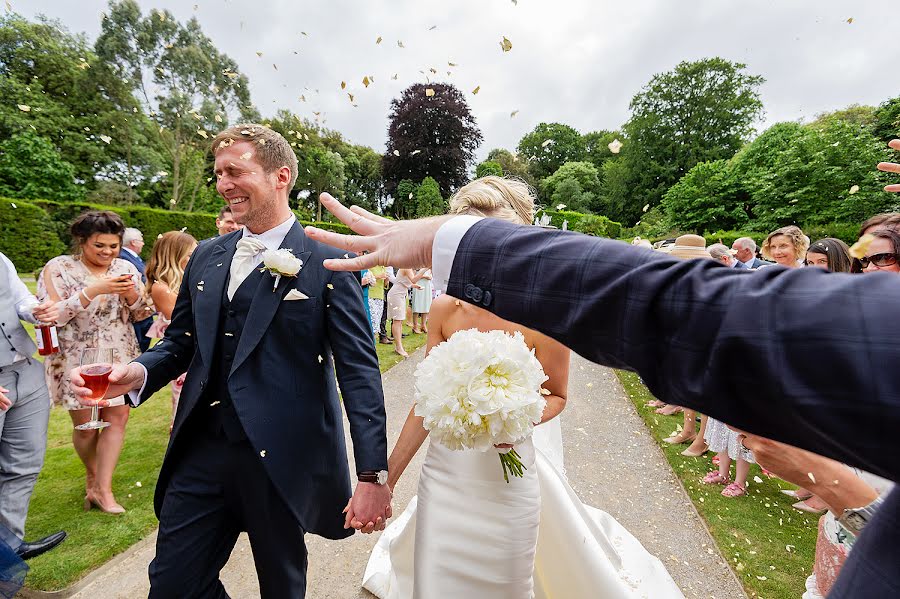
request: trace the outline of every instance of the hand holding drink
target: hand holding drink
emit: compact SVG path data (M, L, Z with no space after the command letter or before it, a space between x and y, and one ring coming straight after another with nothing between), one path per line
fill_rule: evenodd
M113 369L114 350L107 348L87 348L83 350L79 372L82 386L89 393L81 396L92 401L83 403L90 403L92 412L91 420L75 427L79 430L90 430L106 428L110 423L99 420L99 402L105 395L110 385L109 379Z

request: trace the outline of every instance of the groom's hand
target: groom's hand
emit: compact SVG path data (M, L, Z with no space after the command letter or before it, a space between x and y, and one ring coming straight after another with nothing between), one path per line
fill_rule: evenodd
M359 235L343 235L312 227L306 227L305 231L312 238L332 246L359 254L353 258L324 260L324 267L337 271L358 271L380 265L390 265L396 268L418 268L431 265L432 247L438 228L453 216L432 217L410 221L393 221L370 213L356 205L349 209L329 194L321 193L320 200L329 211Z
M115 365L109 377L110 384L103 400L91 400L92 391L84 386L84 380L81 374L81 367L75 368L70 371L70 385L73 391L79 397L79 402L86 406L109 407L107 399L121 396L130 391L140 389L144 382L144 371L142 367L135 363Z
M390 488L386 484L380 485L373 483L359 482L344 512L346 516L344 528L353 528L367 534L377 530L384 530L387 521L392 515L391 501L392 495Z

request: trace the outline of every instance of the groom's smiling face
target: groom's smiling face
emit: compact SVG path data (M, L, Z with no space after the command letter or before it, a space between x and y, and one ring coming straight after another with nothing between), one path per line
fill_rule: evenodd
M253 230L267 221L278 203L278 178L276 173L267 173L254 156L255 144L241 141L224 147L220 145L215 158L216 190L231 207L234 221Z

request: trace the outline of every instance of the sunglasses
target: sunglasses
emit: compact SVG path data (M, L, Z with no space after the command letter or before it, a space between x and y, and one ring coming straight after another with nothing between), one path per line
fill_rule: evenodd
M858 259L863 269L868 268L870 263L878 267L887 267L896 264L898 259L898 255L894 253L881 253L870 256L866 256Z

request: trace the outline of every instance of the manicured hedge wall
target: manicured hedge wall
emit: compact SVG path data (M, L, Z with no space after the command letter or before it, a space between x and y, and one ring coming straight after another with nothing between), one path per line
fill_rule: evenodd
M603 216L566 211L541 210L535 215L539 218L545 214L551 217L550 225L562 229L564 221L568 222L567 229L573 231L601 237L617 238L621 233L622 227L620 223L611 220Z
M169 231L183 229L199 240L205 239L216 235L215 214L180 212L137 206L108 206L85 203L65 203L42 200L27 202L0 198L0 226L4 232L0 236L0 249L15 265L19 272L32 272L40 269L49 259L69 251L70 244L69 225L75 217L88 210L108 210L119 214L127 226L142 230L146 243L142 256L148 258L154 241L158 235ZM341 233L351 233L349 228L340 223L300 221L302 225L311 225Z

